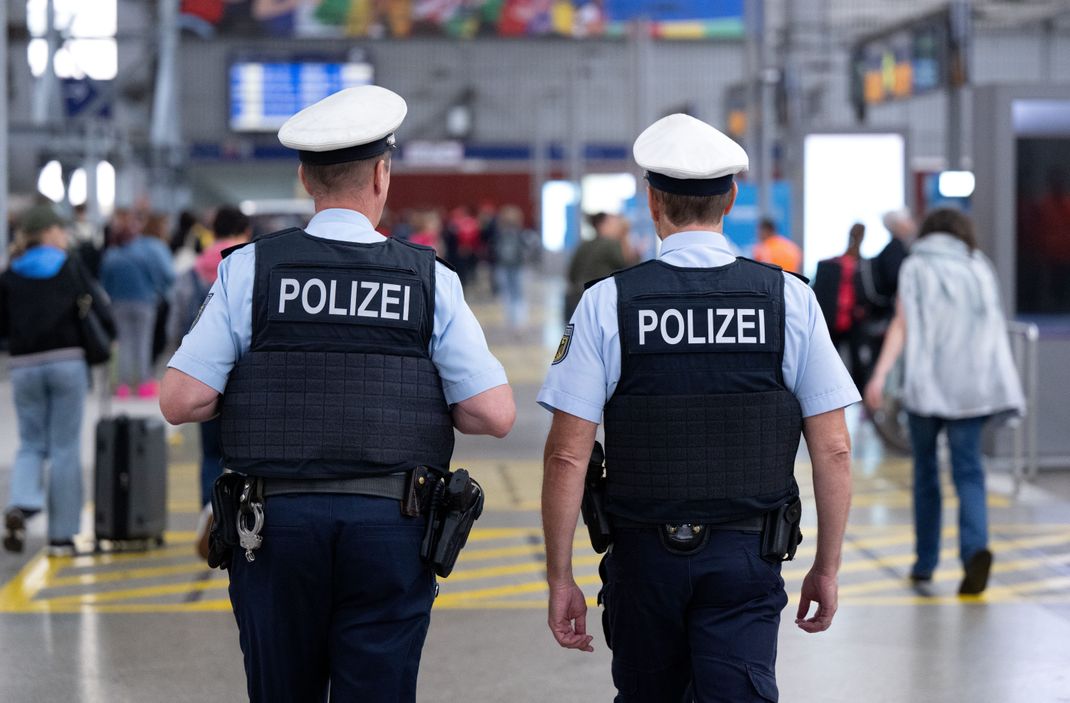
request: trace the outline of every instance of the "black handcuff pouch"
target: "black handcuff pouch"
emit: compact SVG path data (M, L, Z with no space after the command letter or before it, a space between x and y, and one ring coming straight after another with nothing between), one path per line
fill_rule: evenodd
M228 568L233 548L239 545L237 526L242 491L247 477L241 474L227 472L218 477L214 483L211 501L213 517L213 522L209 537L208 564L210 568L219 568L224 570Z

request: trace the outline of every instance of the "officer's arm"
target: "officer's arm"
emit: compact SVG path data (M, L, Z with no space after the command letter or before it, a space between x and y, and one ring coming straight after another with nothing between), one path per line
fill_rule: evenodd
M454 424L457 430L465 434L482 434L501 438L507 435L514 423L516 415L516 409L512 390L509 385L504 384L489 389L457 403L453 406L451 411Z
M850 506L851 487L850 440L842 408L805 418L803 429L812 464L813 481L818 517L817 548L813 567L805 579L796 623L806 632L819 632L828 628L837 609L837 574L840 566L842 545ZM815 616L806 618L812 601L818 604Z
M591 636L587 634L585 625L586 605L584 595L575 582L572 571L572 548L583 491L585 474L597 431L597 424L562 411L555 411L544 451L544 471L542 495L542 513L547 562L547 578L550 591L549 626L558 642L562 647L592 651Z
M160 397L160 407L165 420L174 425L191 422L203 422L212 418L218 414L218 404L220 395L216 390L187 374L174 368L167 368L161 384Z

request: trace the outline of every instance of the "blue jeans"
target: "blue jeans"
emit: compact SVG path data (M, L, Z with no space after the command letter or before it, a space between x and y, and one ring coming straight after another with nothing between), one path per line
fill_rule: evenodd
M46 507L45 462L49 461L47 497L48 520L48 539L53 540L70 540L79 530L83 496L80 450L82 420L89 379L86 363L80 360L68 360L10 369L18 425L19 443L13 469L9 506L36 512Z
M267 497L262 546L251 563L246 560L243 550L235 548L230 566L230 594L246 669L249 700L255 703L328 701L346 701L408 703L415 702L418 668L435 592L434 574L418 555L427 519L403 517L397 500L358 495L298 494Z
M916 547L917 559L911 575L926 577L931 576L937 565L940 551L942 507L937 450L937 438L941 430L946 428L951 457L952 477L959 500L959 536L960 558L964 564L988 544L985 481L981 455L981 433L987 417L982 417L953 420L909 414L909 424L914 466L914 485L913 489Z

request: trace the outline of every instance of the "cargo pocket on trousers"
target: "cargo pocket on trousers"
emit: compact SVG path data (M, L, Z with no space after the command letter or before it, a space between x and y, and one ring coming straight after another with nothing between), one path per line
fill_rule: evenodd
M776 703L779 698L778 690L774 675L764 669L748 664L746 667L750 681L756 692L762 700Z

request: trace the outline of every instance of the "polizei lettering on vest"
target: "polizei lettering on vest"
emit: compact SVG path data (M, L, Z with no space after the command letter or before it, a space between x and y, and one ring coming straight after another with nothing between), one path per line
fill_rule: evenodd
M638 345L645 346L650 340L669 345L764 345L766 341L766 311L762 308L727 308L685 309L668 308L661 311L650 309L638 309Z
M324 314L329 316L378 318L388 320L408 321L410 317L411 286L398 283L384 283L373 281L348 281L348 295L345 289L347 281L323 280L314 277L302 282L295 278L282 278L279 283L279 314L285 314L289 304L300 306L306 314L314 316Z

